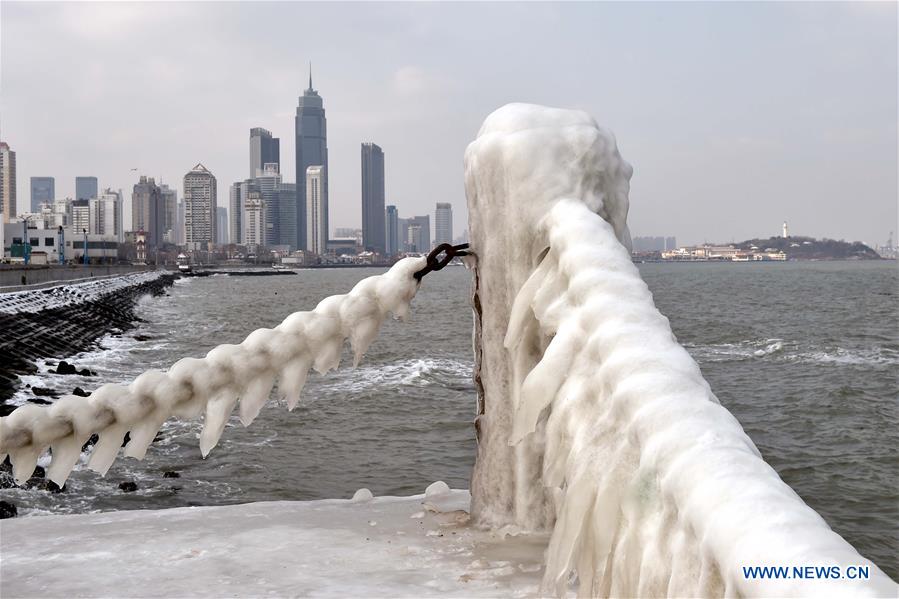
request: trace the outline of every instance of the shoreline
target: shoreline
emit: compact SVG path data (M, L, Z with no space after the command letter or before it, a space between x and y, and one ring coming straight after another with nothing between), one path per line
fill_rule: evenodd
M62 359L89 349L103 336L115 330L125 331L133 328L138 320L134 310L137 302L142 295L162 296L180 275L160 271L123 274L110 278L96 278L80 283L61 282L57 285L44 289L19 291L0 294L0 330L5 331L0 346L0 415L6 416L12 410L7 403L19 386L20 375L37 373L37 360L46 359Z

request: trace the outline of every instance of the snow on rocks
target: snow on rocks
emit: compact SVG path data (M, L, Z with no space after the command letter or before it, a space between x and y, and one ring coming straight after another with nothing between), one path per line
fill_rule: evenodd
M369 489L365 488L359 488L354 494L351 501L357 503L361 503L369 501L373 499L373 494Z
M428 486L425 491L425 497L431 497L443 494L448 493L450 490L449 486L443 481L436 481Z
M124 455L141 459L164 421L173 416L190 418L205 414L199 445L204 457L217 443L232 412L236 407L242 424L249 425L260 411L278 379L278 394L291 410L297 405L310 367L322 374L338 366L344 342L349 338L356 366L389 313L404 320L419 284L412 275L425 265L425 258L406 258L396 263L388 272L361 280L349 293L325 298L311 311L293 313L274 329L257 329L238 345L219 345L202 358L185 358L175 363L167 372L152 370L139 375L130 385L105 384L85 398L72 395L62 397L48 408L26 404L0 420L0 461L9 453L16 481L24 483L48 446L53 451L48 477L62 487L80 456L81 448L94 432L100 434L87 466L104 475L118 455L125 433L131 433Z
M512 103L490 115L464 156L472 253L476 255L474 288L476 376L479 390L478 455L472 481L472 514L477 524L498 529L551 530L543 591L563 595L574 572L582 596L692 596L897 595L897 585L839 536L777 476L731 414L719 404L692 358L677 341L630 258L627 220L630 167L619 155L614 137L583 112ZM870 580L761 579L743 576L743 566L802 566L870 566Z

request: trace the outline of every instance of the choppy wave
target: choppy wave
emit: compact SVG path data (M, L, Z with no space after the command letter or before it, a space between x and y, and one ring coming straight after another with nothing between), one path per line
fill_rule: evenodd
M805 347L800 344L780 339L755 339L730 343L710 344L703 345L686 343L684 345L694 358L701 363L706 362L730 362L748 360L768 359L809 364L859 365L864 366L899 365L899 351L886 347L857 348L829 347Z
M382 365L374 365L342 370L329 374L321 388L332 390L358 392L374 388L383 389L393 389L401 387L425 387L435 385L457 390L474 389L472 375L473 363L446 358L427 358L425 359L410 359Z

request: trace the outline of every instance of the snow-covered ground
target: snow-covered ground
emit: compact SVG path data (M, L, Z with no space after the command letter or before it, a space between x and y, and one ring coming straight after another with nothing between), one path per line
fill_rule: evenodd
M478 530L468 524L469 493L460 489L440 493L442 483L434 483L429 496L363 498L355 500L256 503L219 507L203 507L9 519L0 523L0 597L201 597L262 596L418 597L433 596L484 597L535 596L538 592L547 535L518 535Z

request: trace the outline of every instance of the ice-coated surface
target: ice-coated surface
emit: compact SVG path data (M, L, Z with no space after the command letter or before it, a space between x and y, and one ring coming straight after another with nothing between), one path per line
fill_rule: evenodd
M204 412L205 417L199 445L204 457L216 445L235 406L244 425L250 425L268 399L277 378L280 396L291 410L297 405L310 367L322 374L338 366L343 345L348 338L357 364L389 314L405 319L419 284L412 275L424 266L425 258L406 258L396 263L388 272L361 280L349 293L325 298L311 311L293 313L274 329L257 329L238 345L221 345L209 351L205 358L183 358L166 371L147 371L127 386L106 383L86 398L68 395L46 408L26 404L0 420L0 462L9 453L16 481L21 484L30 477L41 454L51 447L53 457L46 476L62 487L79 458L82 446L94 432L100 434L88 466L104 475L118 454L126 432L131 434L124 455L141 459L164 421L172 416L195 417Z
M0 520L0 596L7 597L384 597L534 597L539 585L546 535L510 537L478 530L457 521L452 515L468 509L468 492L455 490L437 497L379 497L364 503L341 500L254 503L234 506L185 508L153 511L132 511Z
M551 531L543 590L563 595L571 572L577 573L579 594L598 596L691 596L896 595L897 585L841 538L776 475L729 412L719 404L694 361L677 342L630 258L626 218L631 167L619 157L614 137L581 112L512 103L490 115L464 157L472 251L475 255L476 377L479 386L478 455L472 482L472 516L480 525ZM762 566L871 565L871 580L746 580L741 567Z

